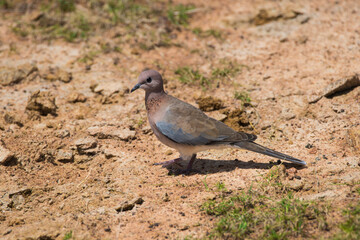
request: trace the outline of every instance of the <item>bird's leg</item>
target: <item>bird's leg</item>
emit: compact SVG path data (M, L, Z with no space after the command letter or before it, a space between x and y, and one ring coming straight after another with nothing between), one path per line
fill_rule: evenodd
M154 165L161 165L162 167L166 167L172 164L177 163L182 160L181 158L178 158L171 160L158 163L154 163Z
M196 158L196 154L193 154L191 157L191 158L186 169L184 170L179 170L181 169L176 170L176 174L180 174L187 175L191 173L192 171L192 166Z
M185 171L189 173L192 169L192 166L193 164L196 159L196 154L193 154L191 158Z

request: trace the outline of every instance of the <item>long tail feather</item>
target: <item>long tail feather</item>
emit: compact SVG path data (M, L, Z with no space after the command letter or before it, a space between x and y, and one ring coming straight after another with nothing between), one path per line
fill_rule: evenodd
M286 160L292 162L296 164L302 165L306 165L306 162L288 155L281 153L265 147L253 142L238 142L232 144L234 145L241 148L255 152L266 155L276 158Z

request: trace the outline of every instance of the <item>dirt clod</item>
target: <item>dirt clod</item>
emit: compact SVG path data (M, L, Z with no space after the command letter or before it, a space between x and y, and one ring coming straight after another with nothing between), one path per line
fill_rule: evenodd
M81 93L73 92L69 94L67 98L67 101L71 103L82 102L86 102L87 99L85 95Z
M304 185L303 181L299 180L295 178L293 181L289 181L286 185L286 187L292 190L297 191L301 190L304 186Z
M89 137L85 137L87 138L82 138L75 140L74 144L75 144L76 147L78 152L82 154L87 152L87 150L96 148L97 147L97 143L96 139Z
M11 161L14 156L14 153L13 153L9 150L5 148L6 147L2 145L0 141L0 165L5 165Z
M196 100L197 105L198 103L199 109L200 109L206 112L222 109L224 105L222 101L220 99L209 96L207 97L201 97Z
M275 21L282 19L284 19L284 20L296 18L297 16L302 14L302 13L296 10L287 9L283 11L280 11L276 9L260 9L257 15L252 19L249 21L255 25L263 25L270 22Z
M56 156L56 160L63 163L72 162L73 162L74 158L74 156L72 152L73 151L60 150L62 149L60 149L57 154Z
M5 113L4 118L5 122L8 124L15 124L20 127L24 126L23 121L19 115L10 113Z
M242 131L247 127L250 125L249 117L247 113L242 109L236 108L238 109L230 110L226 110L222 112L226 115L227 115L227 118L223 121L224 123L237 131Z
M9 67L4 67L0 68L0 85L6 86L15 84L20 82L23 80L32 73L38 70L36 66L32 64L25 64L15 68Z
M120 204L120 206L115 208L116 211L119 212L127 211L131 210L136 206L134 205L139 205L143 204L144 200L140 197L139 198L134 198L133 200L122 202L124 203Z
M61 81L65 83L69 83L72 79L72 73L70 73L57 67L55 68L49 68L47 72L41 76L46 80L51 81Z
M52 94L51 92L38 90L31 95L26 107L26 109L31 111L35 111L39 113L44 116L48 115L49 114L56 115L57 106L56 106L55 102L55 98Z
M342 78L336 81L331 83L324 89L323 94L326 97L330 97L337 93L345 91L351 89L355 87L360 86L360 75L358 74L354 74L354 75Z
M130 130L126 128L122 129L112 126L94 126L88 128L88 132L91 136L95 136L99 138L100 139L118 139L122 140L127 141L134 138L136 132L132 130Z

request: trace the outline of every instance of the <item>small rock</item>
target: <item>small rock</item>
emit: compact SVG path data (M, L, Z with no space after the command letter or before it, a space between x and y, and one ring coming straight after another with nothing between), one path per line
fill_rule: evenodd
M56 106L55 102L55 98L50 92L44 91L40 91L38 90L31 95L27 105L26 108L27 110L40 112L39 113L44 116L45 116L49 114L56 115L57 106Z
M60 162L66 163L68 162L72 162L74 161L74 157L72 152L71 151L67 151L63 150L60 149L57 154L56 156L56 160Z
M23 207L21 206L24 205L26 201L25 199L31 195L32 193L32 189L28 188L23 189L19 190L9 193L9 197L11 200L11 201L8 205L9 208L11 208L19 210Z
M110 96L116 93L124 94L128 89L128 88L124 86L124 84L118 81L114 81L112 82L102 82L91 87L91 90L95 93L97 93L106 96Z
M83 138L77 139L74 143L74 144L76 147L78 152L82 154L85 154L87 150L96 148L97 147L97 143L96 139L89 137L85 137L87 138Z
M152 130L150 126L148 125L144 125L146 126L143 126L141 130L143 132L141 133L147 134L151 132L152 132Z
M353 88L357 86L360 86L360 78L359 74L353 74L355 75L343 78L331 83L327 86L325 88L323 92L323 96L328 97L330 97L339 92L340 92Z
M286 184L287 188L291 189L295 191L297 191L301 190L304 186L304 185L303 181L299 180L293 180L295 181L291 181Z
M104 147L102 148L103 150L104 155L105 153L105 157L109 159L109 158L118 157L123 157L123 153L119 151L119 149L113 146L106 146L104 149Z
M131 210L135 207L136 203L137 205L141 205L144 201L141 197L137 198L134 198L134 199L130 201L126 201L119 205L121 206L118 207L114 209L118 212L128 211Z
M307 98L308 103L310 104L318 102L323 96L324 95L318 94L311 94L313 95L309 95Z
M21 127L25 124L23 124L23 120L17 115L12 114L8 113L5 113L4 118L5 122L8 124L15 124L19 126L20 127Z
M201 97L196 100L196 102L199 106L199 109L203 110L201 111L207 111L205 112L211 111L218 110L222 108L223 108L223 103L220 99L209 96L207 97Z
M64 129L61 129L56 131L55 130L54 134L56 137L61 138L65 138L70 136L70 132L68 130Z
M0 143L0 163L1 165L5 165L7 164L13 159L14 155L12 152L7 149Z
M166 192L164 196L162 199L164 202L169 202L170 200L169 196Z
M6 67L0 68L0 85L6 86L8 85L12 85L20 82L32 73L38 70L36 66L31 64L25 64L14 68L8 68Z
M71 103L81 102L85 102L87 99L84 94L75 92L73 92L69 94L67 98L67 101Z
M44 74L43 75L42 77L47 80L50 81L54 81L58 80L66 83L70 82L72 79L72 73L67 72L57 67L55 68L49 68L48 72Z
M99 138L100 139L118 139L126 141L135 138L135 136L136 132L128 129L127 128L123 129L120 129L116 127L112 126L94 126L88 128L88 131L91 136L95 136Z

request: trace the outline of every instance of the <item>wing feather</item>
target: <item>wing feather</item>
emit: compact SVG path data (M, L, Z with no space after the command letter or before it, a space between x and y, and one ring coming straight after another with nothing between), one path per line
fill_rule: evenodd
M254 141L257 137L254 135L241 132L237 132L221 122L209 117L200 110L191 105L172 97L172 101L166 109L163 118L155 123L160 132L171 140L181 144L196 145L204 145L228 142L249 141Z

